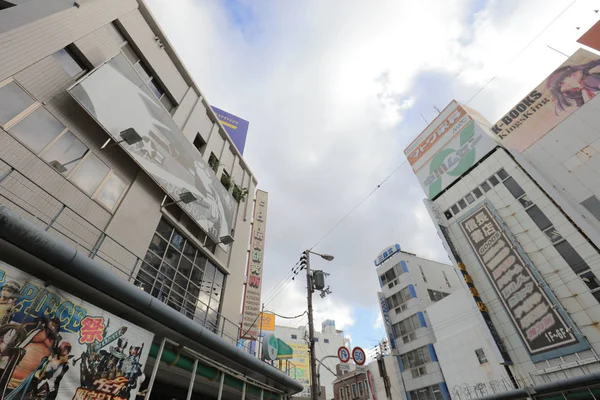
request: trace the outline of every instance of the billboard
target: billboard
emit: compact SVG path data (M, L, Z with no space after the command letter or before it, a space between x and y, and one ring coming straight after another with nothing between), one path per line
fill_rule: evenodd
M308 345L305 343L289 343L289 345L293 351L293 357L290 361L291 369L288 375L293 378L304 386L304 391L293 396L302 397L310 397L311 388L310 359Z
M275 328L275 314L271 313L262 313L261 311L258 324L259 326L259 331L263 331L273 332Z
M466 114L460 114L456 111L457 118L453 124L449 124L449 133L430 150L420 157L413 167L417 177L426 194L427 198L431 200L458 179L486 155L495 148L497 144L487 133L483 127L474 121Z
M34 399L82 400L95 399L134 399L145 377L143 371L153 339L153 334L120 318L48 284L5 263L0 262L0 398L7 400Z
M599 21L591 27L584 35L580 37L577 41L578 42L584 45L592 48L600 52L600 21Z
M505 147L522 152L540 139L577 109L593 98L600 90L600 56L583 49L579 49L556 70L490 128L493 132L502 142Z
M232 140L239 152L243 155L249 126L249 122L234 115L215 107L211 107L226 131Z
M144 170L156 181L163 190L176 200L183 191L192 192L198 200L188 204L180 204L186 213L217 243L222 236L231 234L236 203L231 194L225 189L201 155L190 143L173 121L170 115L142 80L124 55L120 53L70 88L69 93L115 141L121 141L120 132L132 127L143 139L140 143L130 146L125 143L119 144L133 159Z
M254 339L258 337L260 332L259 319L261 312L261 296L262 282L263 258L267 217L268 193L257 189L254 213L254 221L252 227L250 249L246 274L246 282L242 313L242 321L241 338Z
M560 349L567 351L569 346L573 352L589 347L580 341L543 289L530 268L530 263L525 261L516 249L516 244L508 237L488 205L485 203L460 222L461 228L495 290L534 362L550 357L546 353ZM552 357L558 357L555 353Z

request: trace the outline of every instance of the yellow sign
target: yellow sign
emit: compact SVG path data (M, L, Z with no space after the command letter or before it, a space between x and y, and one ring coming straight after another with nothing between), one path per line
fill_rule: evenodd
M275 315L271 313L262 313L260 314L259 325L259 330L263 331L274 331L275 327Z

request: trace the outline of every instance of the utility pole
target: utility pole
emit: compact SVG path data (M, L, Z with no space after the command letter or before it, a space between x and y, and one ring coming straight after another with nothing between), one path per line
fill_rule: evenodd
M310 365L311 377L311 400L318 400L317 376L316 365L315 342L314 337L313 305L312 304L313 285L310 264L310 253L308 249L304 253L306 265L307 287L307 298L308 314L309 336Z

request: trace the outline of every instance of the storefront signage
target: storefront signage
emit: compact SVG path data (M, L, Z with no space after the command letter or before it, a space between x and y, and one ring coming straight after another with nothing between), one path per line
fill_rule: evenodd
M374 261L375 266L379 266L380 265L396 253L401 251L400 244L396 244L391 246L387 247L382 251L380 253Z
M578 344L579 340L574 334L547 295L540 287L529 267L515 248L515 244L508 237L486 204L484 204L468 217L461 221L460 225L469 243L498 294L507 312L510 316L528 351L533 356L568 346Z
M152 342L153 334L114 315L108 313L11 266L0 261L0 398L7 400L35 399L82 400L100 399L113 400L134 400L145 377L143 371Z
M257 189L250 248L251 250L248 259L248 265L246 273L246 280L242 319L242 327L241 338L255 339L259 336L260 330L259 318L261 313L261 299L263 258L265 234L267 218L268 193Z

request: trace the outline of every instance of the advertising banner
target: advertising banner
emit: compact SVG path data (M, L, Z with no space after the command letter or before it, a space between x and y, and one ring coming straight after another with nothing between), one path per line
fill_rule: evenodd
M600 89L600 57L584 49L579 49L566 61L497 122L492 128L493 133L497 135L506 147L522 152L540 139L577 109L596 96Z
M421 158L416 165L421 165L416 171L417 177L430 201L465 173L481 159L496 147L496 142L483 130L486 129L465 115L453 125L452 131L456 132L452 137L448 134L446 138L439 143L443 147L435 146L436 151L431 151L426 155L427 159Z
M261 311L261 298L263 261L263 257L267 217L268 193L257 189L254 215L254 219L251 236L250 251L246 276L246 281L242 315L242 326L241 337L248 339L256 339L259 335L260 329L259 322Z
M386 297L382 292L378 292L379 301L383 320L385 329L389 340L391 349L393 354L395 354L396 347L395 336L393 332L391 320L389 316L389 310Z
M152 342L153 334L81 300L0 261L0 398L6 400L36 399L81 400L101 399L110 400L134 400L144 377L143 371Z
M580 340L574 334L545 292L540 286L527 264L516 249L514 244L506 234L487 204L483 204L472 214L459 223L469 243L489 278L526 347L532 357L551 351L580 344Z
M275 314L271 313L261 313L259 319L259 331L264 331L273 332L275 328Z
M186 213L200 225L214 242L219 242L219 238L231 234L233 219L236 203L231 194L225 189L201 155L188 141L172 119L170 115L142 80L123 54L119 54L115 57L88 75L69 89L69 93L98 124L122 147L145 172L149 174L164 191L177 201L181 192L191 192L198 200L188 204L180 204ZM121 132L132 127L143 140L139 143L130 146L122 141Z
M302 392L294 395L300 397L310 397L311 388L310 365L310 361L308 345L304 343L291 343L289 344L293 351L294 357L290 360L291 366L290 376L303 385L304 389Z
M220 109L216 107L212 107L213 110L226 131L232 140L239 152L243 155L249 126L249 122L234 115Z
M591 27L588 31L577 40L577 42L594 49L600 52L600 21L599 21Z

